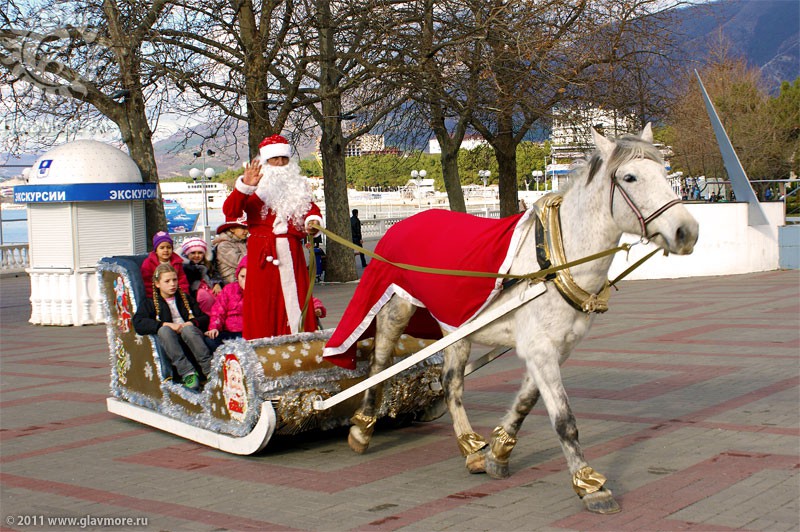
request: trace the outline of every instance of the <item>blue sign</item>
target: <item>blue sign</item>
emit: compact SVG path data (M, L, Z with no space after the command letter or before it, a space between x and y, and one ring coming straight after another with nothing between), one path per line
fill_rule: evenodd
M53 160L42 160L39 165L38 170L38 176L41 178L46 177L49 172L50 167L52 164Z
M156 199L159 197L157 183L88 183L84 184L54 185L22 185L14 187L14 203L45 203L99 201L123 201ZM42 164L52 162L42 160Z

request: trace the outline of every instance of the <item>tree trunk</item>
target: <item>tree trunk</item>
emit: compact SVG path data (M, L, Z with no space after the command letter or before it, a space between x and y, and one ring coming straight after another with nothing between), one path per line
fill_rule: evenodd
M115 113L116 120L130 156L139 168L144 183L159 183L158 173L152 140L152 135L145 112L145 105L140 87L137 84L135 89L128 89L132 92L122 103L120 112ZM145 200L145 217L147 241L149 250L153 235L159 231L166 231L168 228L162 200L159 192L159 199Z
M499 182L500 216L505 217L519 212L517 188L517 178L516 145L513 138L511 117L501 116L498 125L498 134L494 139L495 156L498 164Z
M326 210L326 228L336 234L350 241L352 235L349 220L349 206L347 194L345 163L343 153L343 137L340 124L337 132L324 129L320 145L324 178L324 190ZM357 279L354 256L354 252L349 248L328 240L326 251L327 259L326 281L341 282L351 281Z
M451 137L445 124L444 114L442 109L431 103L431 124L441 149L440 157L442 165L443 178L451 211L466 212L466 207L458 169L458 152L465 133L467 120L463 117L456 126L453 136Z
M445 187L447 192L450 210L457 212L466 212L466 205L462 187L461 189L460 177L458 169L458 148L454 152L451 150L445 150L443 147L441 157L442 169Z
M326 210L326 228L336 234L347 239L352 239L349 217L349 206L347 192L344 138L341 125L342 102L339 90L340 74L336 66L335 30L333 26L329 1L318 1L320 60L320 82L319 93L323 96L321 102L322 119L320 147L324 180L324 190ZM353 250L329 240L326 251L327 261L326 280L340 282L356 280L357 276Z

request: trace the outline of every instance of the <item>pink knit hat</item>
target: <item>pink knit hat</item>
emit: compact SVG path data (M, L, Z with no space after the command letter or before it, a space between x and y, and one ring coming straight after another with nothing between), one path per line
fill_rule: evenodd
M193 251L202 251L205 255L208 249L207 244L202 238L197 237L193 237L184 241L181 247L181 252L183 256L188 257L188 254Z

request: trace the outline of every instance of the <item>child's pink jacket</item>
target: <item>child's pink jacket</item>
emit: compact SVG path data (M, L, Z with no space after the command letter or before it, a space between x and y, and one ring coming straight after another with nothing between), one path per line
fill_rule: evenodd
M147 298L153 299L153 286L152 277L155 270L160 263L156 253L151 251L142 263L141 272ZM179 287L182 292L187 294L190 293L188 280L183 268L183 260L178 254L173 253L170 259L170 263L175 269L177 273Z
M239 332L243 332L243 304L244 292L237 281L224 286L222 291L217 296L212 308L210 315L210 322L209 329L216 329L220 331Z

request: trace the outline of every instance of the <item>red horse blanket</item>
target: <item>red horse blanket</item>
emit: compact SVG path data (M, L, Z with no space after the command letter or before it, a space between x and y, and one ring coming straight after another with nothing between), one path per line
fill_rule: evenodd
M324 350L324 355L330 362L348 368L355 367L355 343L369 328L375 316L394 294L401 297L418 307L425 308L441 327L448 331L456 329L480 312L502 290L502 279L421 273L403 269L374 258L365 270L362 278L342 318ZM530 211L500 219L490 219L444 210L428 210L395 224L376 245L375 253L391 262L443 269L507 273L522 236L522 222L532 215ZM410 325L406 332L413 335Z

